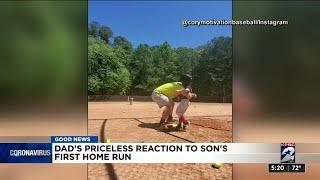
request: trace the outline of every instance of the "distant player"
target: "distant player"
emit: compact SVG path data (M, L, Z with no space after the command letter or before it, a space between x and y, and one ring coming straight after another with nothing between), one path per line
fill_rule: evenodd
M184 129L188 126L189 122L185 120L184 115L185 112L189 106L189 99L197 97L196 96L196 94L192 93L191 82L192 82L192 78L189 74L185 74L183 75L182 75L179 82L173 82L164 84L160 86L153 91L152 96L153 101L157 103L159 107L160 108L165 107L164 111L163 111L160 123L161 126L167 123L171 123L174 122L172 116L174 105L174 100L181 99L181 101L178 107L176 112L179 118L179 121L178 128L184 128Z

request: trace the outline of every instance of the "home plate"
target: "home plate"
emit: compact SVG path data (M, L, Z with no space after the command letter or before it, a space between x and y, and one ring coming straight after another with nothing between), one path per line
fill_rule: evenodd
M169 131L176 130L176 129L178 125L174 123L169 123L171 124L166 124L161 126L159 129L161 131Z

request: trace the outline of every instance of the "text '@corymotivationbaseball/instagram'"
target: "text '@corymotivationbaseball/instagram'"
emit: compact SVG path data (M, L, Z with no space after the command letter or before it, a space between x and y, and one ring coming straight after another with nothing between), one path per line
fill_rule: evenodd
M272 26L276 27L277 26L288 25L289 23L288 21L284 20L261 20L257 19L251 20L213 20L190 20L186 19L182 21L182 25L185 27L192 26L209 26L228 25L257 25Z

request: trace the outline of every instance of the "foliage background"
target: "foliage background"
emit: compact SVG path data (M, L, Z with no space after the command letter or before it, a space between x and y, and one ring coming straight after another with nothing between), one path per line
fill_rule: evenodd
M193 76L193 90L200 96L207 96L214 97L215 101L220 102L231 102L232 92L232 37L216 37L208 41L208 43L196 48L180 47L176 48L172 48L168 42L155 46L150 46L147 44L141 44L134 48L131 42L124 37L116 35L109 27L101 25L95 21L89 22L88 33L88 95L150 95L154 88L164 83L178 81L181 74L188 73Z

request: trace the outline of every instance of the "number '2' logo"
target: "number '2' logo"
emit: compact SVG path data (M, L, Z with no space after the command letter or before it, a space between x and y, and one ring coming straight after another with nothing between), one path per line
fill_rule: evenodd
M282 143L281 146L281 163L294 163L295 161L295 144L293 143Z

